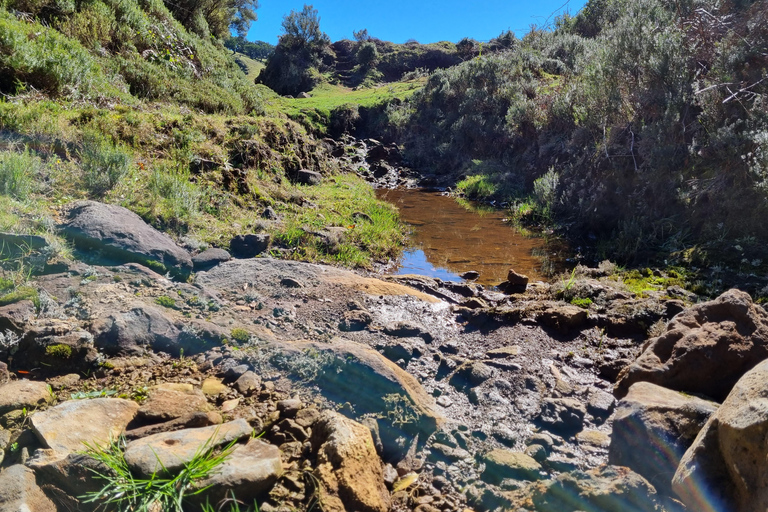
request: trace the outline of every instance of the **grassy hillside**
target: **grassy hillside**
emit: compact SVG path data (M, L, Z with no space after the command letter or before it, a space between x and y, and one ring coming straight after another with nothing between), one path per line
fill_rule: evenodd
M409 159L447 184L457 183L468 193L514 202L516 215L556 223L580 246L593 249L601 256L630 261L654 254L725 258L747 274L765 259L768 206L768 4L764 2L723 2L716 8L702 1L671 4L658 0L591 0L577 16L560 18L553 32L534 30L514 43L508 51L471 60L431 75L424 89L392 114L390 129L406 146Z
M0 137L0 202L5 207L0 230L44 234L66 253L66 245L53 235L58 205L83 197L122 204L191 246L209 244L226 247L232 235L258 231L273 233L273 250L282 256L361 266L395 255L405 236L393 208L377 201L368 187L357 177L340 175L325 146L281 111L290 109L264 102L276 95L262 86L255 86L219 41L190 32L175 20L160 0L111 0L62 5L22 4L20 0L7 0L0 5ZM324 183L311 189L293 183L299 169L311 169L326 176ZM328 237L325 228L356 225L341 236ZM270 206L280 220L265 220L261 213ZM355 222L352 213L364 212L373 222ZM317 206L316 217L306 215L307 204Z

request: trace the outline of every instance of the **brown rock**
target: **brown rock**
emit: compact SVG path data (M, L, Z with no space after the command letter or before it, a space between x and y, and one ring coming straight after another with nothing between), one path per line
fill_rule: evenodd
M85 443L92 445L102 445L117 438L135 416L140 406L129 400L113 398L98 398L89 400L71 400L30 416L31 425L36 435L43 445L62 454L81 451L85 448Z
M125 433L126 440L132 440L156 434L178 430L185 428L197 428L221 424L223 421L221 414L212 410L211 412L199 412L191 413L180 418L175 419L162 423L145 426L130 430Z
M126 462L133 471L144 476L149 476L164 470L172 472L180 468L191 460L203 449L222 445L243 437L249 436L253 430L243 418L225 424L152 435L128 443L124 454Z
M385 485L381 461L375 450L370 431L367 427L331 411L325 411L315 426L312 441L313 446L317 446L317 464L314 474L323 485L324 493L331 510L354 510L362 512L388 512L390 505L390 497Z
M155 422L172 420L200 411L204 411L209 408L205 396L199 389L195 389L191 384L175 383L164 383L150 388L148 397L139 410L139 416L146 420Z
M763 511L768 509L768 446L765 441L768 435L768 359L748 372L739 380L723 403L709 419L683 457L675 473L672 484L674 491L691 510L732 510L742 512Z
M22 380L17 381L11 381L4 384L0 385L0 414L15 410L20 410L25 408L30 412L37 407L46 403L52 399L52 395L49 386L44 382Z
M483 480L496 484L507 478L526 480L537 480L541 478L540 472L542 468L540 464L531 457L521 452L516 452L505 449L495 449L488 453L483 457L486 467L483 473Z
M619 466L627 466L646 478L659 491L669 495L671 488L671 480L683 455L707 420L717 409L717 404L673 391L645 382L639 382L632 385L627 396L619 402L615 415L609 453L609 463Z
M737 290L729 290L715 300L693 306L674 317L670 322L664 334L647 342L643 352L633 363L621 372L615 390L616 396L623 397L634 382L647 381L670 389L706 395L718 401L723 401L739 378L760 362L768 358L768 312L753 303L749 295Z

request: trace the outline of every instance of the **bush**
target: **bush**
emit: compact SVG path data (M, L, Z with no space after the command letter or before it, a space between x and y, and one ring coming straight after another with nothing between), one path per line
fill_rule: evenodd
M101 198L117 184L129 172L132 161L131 156L124 150L118 146L90 133L84 138L82 150L80 154L83 176L84 186L91 196Z
M35 191L36 185L35 179L42 169L42 163L40 159L28 151L30 150L26 150L22 153L12 152L4 152L0 153L0 193L21 200L27 199L31 193Z

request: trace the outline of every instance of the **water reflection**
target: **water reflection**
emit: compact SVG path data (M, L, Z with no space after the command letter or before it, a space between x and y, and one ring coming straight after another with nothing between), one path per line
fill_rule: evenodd
M396 274L417 274L455 281L461 280L459 275L472 269L481 273L477 282L486 285L495 285L505 280L509 268L528 275L533 280L544 280L563 268L564 251L550 246L541 238L523 236L502 220L505 214L500 211L471 211L461 206L453 198L442 196L438 193L418 190L400 190L378 189L377 196L399 207L402 220L412 226L412 249L404 253Z

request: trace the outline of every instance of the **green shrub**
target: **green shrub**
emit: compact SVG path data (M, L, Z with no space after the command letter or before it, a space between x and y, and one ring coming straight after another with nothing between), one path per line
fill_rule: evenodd
M179 229L187 225L198 214L204 194L196 184L190 181L189 172L183 168L158 165L153 169L150 175L147 186L150 195L149 199L153 212L168 226Z
M488 176L484 175L473 175L475 176L470 176L458 182L456 185L457 190L461 192L471 199L482 200L491 197L496 191L496 186L490 181Z
M164 295L156 298L155 303L164 307L174 309L176 308L176 303L174 299L168 296Z
M250 339L251 335L246 329L239 328L232 329L230 334L232 339L233 340L239 343L247 343Z
M103 197L110 190L124 177L128 174L132 161L130 154L122 148L95 135L89 134L84 139L83 148L80 154L85 189L92 195L97 198Z
M16 199L23 200L28 198L31 193L35 191L36 187L35 177L41 172L43 166L40 158L34 155L27 149L22 153L9 151L0 153L0 193L10 196Z

